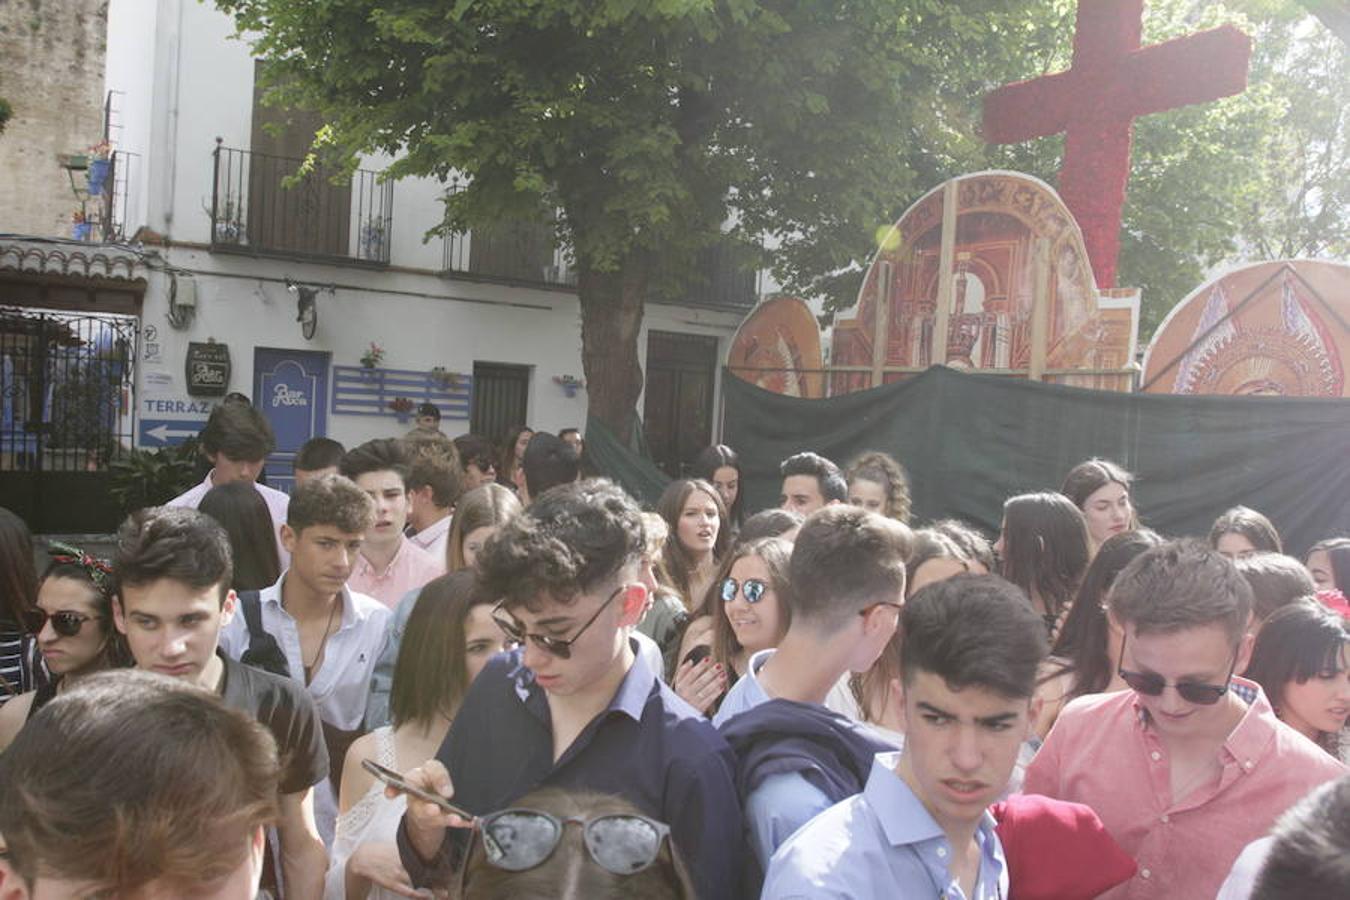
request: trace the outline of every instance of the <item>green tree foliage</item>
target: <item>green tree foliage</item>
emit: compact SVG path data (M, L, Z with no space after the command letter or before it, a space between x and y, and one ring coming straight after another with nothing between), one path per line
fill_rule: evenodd
M1130 179L1123 216L1119 284L1143 289L1141 341L1146 341L1170 309L1205 279L1206 273L1224 264L1296 257L1344 258L1350 254L1350 123L1345 97L1350 96L1350 58L1343 43L1297 4L1280 0L1232 0L1222 3L1187 0L1153 0L1146 6L1144 43L1151 44L1225 23L1236 24L1254 38L1248 91L1232 97L1136 119ZM990 147L974 142L956 157L954 174L986 166L1022 170L1055 184L1063 139L1052 137L1011 147ZM1057 4L1066 19L1041 19L1035 44L1046 52L1014 59L1005 80L1028 78L1068 67L1071 52L1074 3Z
M8 121L12 116L12 108L9 102L4 98L0 96L0 134L3 134L6 125Z
M980 0L959 4L914 0L857 0L841 3L806 0L403 0L394 3L369 0L218 0L266 61L275 99L319 109L327 121L315 149L341 157L374 149L401 155L392 175L467 176L468 188L449 197L444 229L470 228L559 209L559 235L571 245L579 275L584 365L592 412L622 435L630 434L642 381L636 346L644 299L665 289L657 273L684 269L728 224L750 253L765 236L778 245L773 260L786 281L803 291L829 291L840 282L825 275L866 261L877 228L891 218L895 201L929 185L931 140L953 126L938 116L939 92L959 84L947 71L975 72L984 56L1010 53L1036 0Z
M592 412L622 435L630 434L642 379L636 356L643 301L671 291L664 273L681 271L728 226L751 260L762 240L775 249L761 257L790 292L825 297L827 311L851 306L880 232L924 192L948 177L986 167L1019 169L1054 183L1063 145L1059 136L1002 148L982 142L981 98L999 84L1064 69L1071 58L1075 0L980 0L960 4L923 0L454 0L217 0L264 60L274 100L321 110L329 124L316 135L315 152L354 164L356 153L378 151L398 156L390 174L466 178L469 187L448 197L442 231L486 227L503 220L556 218L559 237L571 246L579 276L584 364ZM1225 22L1237 23L1256 38L1250 90L1236 97L1139 119L1123 233L1120 284L1144 288L1144 338L1211 267L1225 261L1296 255L1345 255L1347 250L1346 54L1335 38L1292 0L1152 0L1146 11L1145 41L1151 43Z

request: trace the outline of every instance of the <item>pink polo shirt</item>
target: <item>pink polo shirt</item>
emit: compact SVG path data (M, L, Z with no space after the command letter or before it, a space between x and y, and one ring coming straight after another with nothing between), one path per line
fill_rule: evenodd
M1249 707L1220 749L1222 772L1216 780L1191 792L1181 803L1172 803L1168 756L1132 691L1082 697L1067 705L1027 771L1023 791L1091 806L1110 834L1139 863L1135 877L1100 896L1112 900L1214 897L1240 851L1251 841L1266 834L1277 818L1318 785L1345 774L1344 766L1296 731L1279 721L1257 684L1234 677L1233 688Z
M405 537L400 536L400 548L384 571L377 571L363 554L359 554L347 584L350 590L373 597L389 608L394 608L402 596L415 589L419 589L431 580L444 574L444 566L425 551L416 546Z

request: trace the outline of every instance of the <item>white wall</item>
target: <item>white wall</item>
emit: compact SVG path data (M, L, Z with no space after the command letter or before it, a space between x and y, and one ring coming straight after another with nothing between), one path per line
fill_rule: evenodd
M167 323L169 277L159 270L152 275L142 315L142 325L155 327L161 363L142 362L138 377L143 389L162 390L165 377L181 391L187 342L213 339L231 347L232 389L251 395L254 346L330 352L333 365L356 365L371 340L386 348L384 367L422 371L438 366L471 375L475 360L532 366L527 420L533 428L553 431L585 424L587 395L583 389L570 399L552 379L557 375L582 376L579 306L574 293L445 280L430 274L392 272L215 254L200 250L171 249L162 258L176 270L194 272L198 307L190 328L178 332ZM733 314L649 304L639 345L644 358L647 329L717 336L722 354L740 318ZM296 300L279 280L288 276L308 284L337 284L335 294L318 294L319 323L314 339L305 342L296 323ZM329 434L347 445L407 430L394 419L329 414ZM446 420L441 429L451 436L468 431L468 421Z
M158 0L109 0L105 78L105 90L117 92L112 100L117 128L111 133L117 150L137 154L138 158L127 184L127 222L131 225L128 236L138 227L147 223L150 213L150 180L146 160L150 158L156 91L156 57L159 47L156 30L161 4Z
M171 239L146 291L142 326L155 329L160 361L142 361L138 377L141 390L181 390L187 342L212 339L230 346L233 372L230 388L251 395L254 347L299 348L331 353L333 365L355 365L371 340L386 348L386 368L427 371L436 366L470 374L475 360L532 366L528 421L533 428L553 431L585 425L586 391L570 399L552 379L557 375L582 376L579 309L575 293L451 280L437 276L442 266L442 240L423 243L423 234L441 220L443 186L427 179L409 179L395 184L390 269L211 253L188 245L209 244L215 138L228 147L248 149L251 138L254 64L246 43L233 38L233 21L210 5L192 0L111 0L107 75L109 87L124 91L125 149L144 154L143 220L130 222L130 230L143 223ZM638 347L645 368L646 332L650 329L717 336L722 359L741 315L650 303ZM167 322L169 280L163 265L194 274L199 308L188 329L177 332ZM348 445L406 430L393 419L329 414L329 434ZM335 294L318 294L319 328L310 342L300 335L294 298L281 282L286 276L309 284L337 286ZM467 421L445 421L442 429L451 436L469 430ZM371 155L361 166L382 171L392 160Z

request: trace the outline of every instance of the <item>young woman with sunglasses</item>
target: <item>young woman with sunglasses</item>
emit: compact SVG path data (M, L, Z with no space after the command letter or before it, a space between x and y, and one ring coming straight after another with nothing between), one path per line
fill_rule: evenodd
M722 569L722 576L714 585L721 607L714 620L712 658L728 674L728 688L745 670L750 656L759 651L776 647L786 633L791 620L789 607L784 596L788 583L788 565L793 545L779 538L766 538L737 546Z
M340 794L340 810L324 896L354 900L402 897L413 888L401 864L395 842L398 825L406 806L405 797L386 798L383 787L360 764L365 758L401 773L435 755L467 690L492 655L506 648L506 638L492 618L493 604L480 599L473 571L458 571L433 580L422 589L409 617L395 666L390 703L391 723L357 739L348 750Z
M0 751L7 747L28 719L67 685L87 674L128 664L128 654L112 620L112 570L108 563L66 545L52 544L52 560L39 582L35 618L41 623L37 631L38 646L53 680L17 697L0 709Z
M37 579L33 559L31 536L25 522L8 509L0 508L0 705L18 695L34 689L45 674L35 652L35 605L37 590Z
M605 900L638 897L648 900L694 900L696 895L688 874L671 841L668 826L645 815L623 798L598 793L545 788L525 795L510 808L477 818L459 895L465 900Z

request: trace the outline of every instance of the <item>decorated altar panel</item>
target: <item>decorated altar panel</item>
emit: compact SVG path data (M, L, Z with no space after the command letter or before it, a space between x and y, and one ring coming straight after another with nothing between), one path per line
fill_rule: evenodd
M1330 261L1290 260L1242 266L1202 285L1175 306L1158 329L1146 355L1141 389L1151 393L1350 397L1350 379L1345 378L1350 359L1350 265Z
M1138 315L1138 291L1098 291L1077 224L1054 190L1039 180L1018 173L991 171L962 176L932 190L907 211L884 239L865 276L853 318L836 323L832 342L832 394L873 387L872 372L837 370L846 367L872 367L888 383L939 362L964 370L1019 374L1039 380L1112 390L1129 390ZM951 278L943 280L944 259L950 259ZM945 292L949 299L944 312L939 297ZM877 335L884 335L884 348L878 348ZM955 217L944 232L944 218Z

